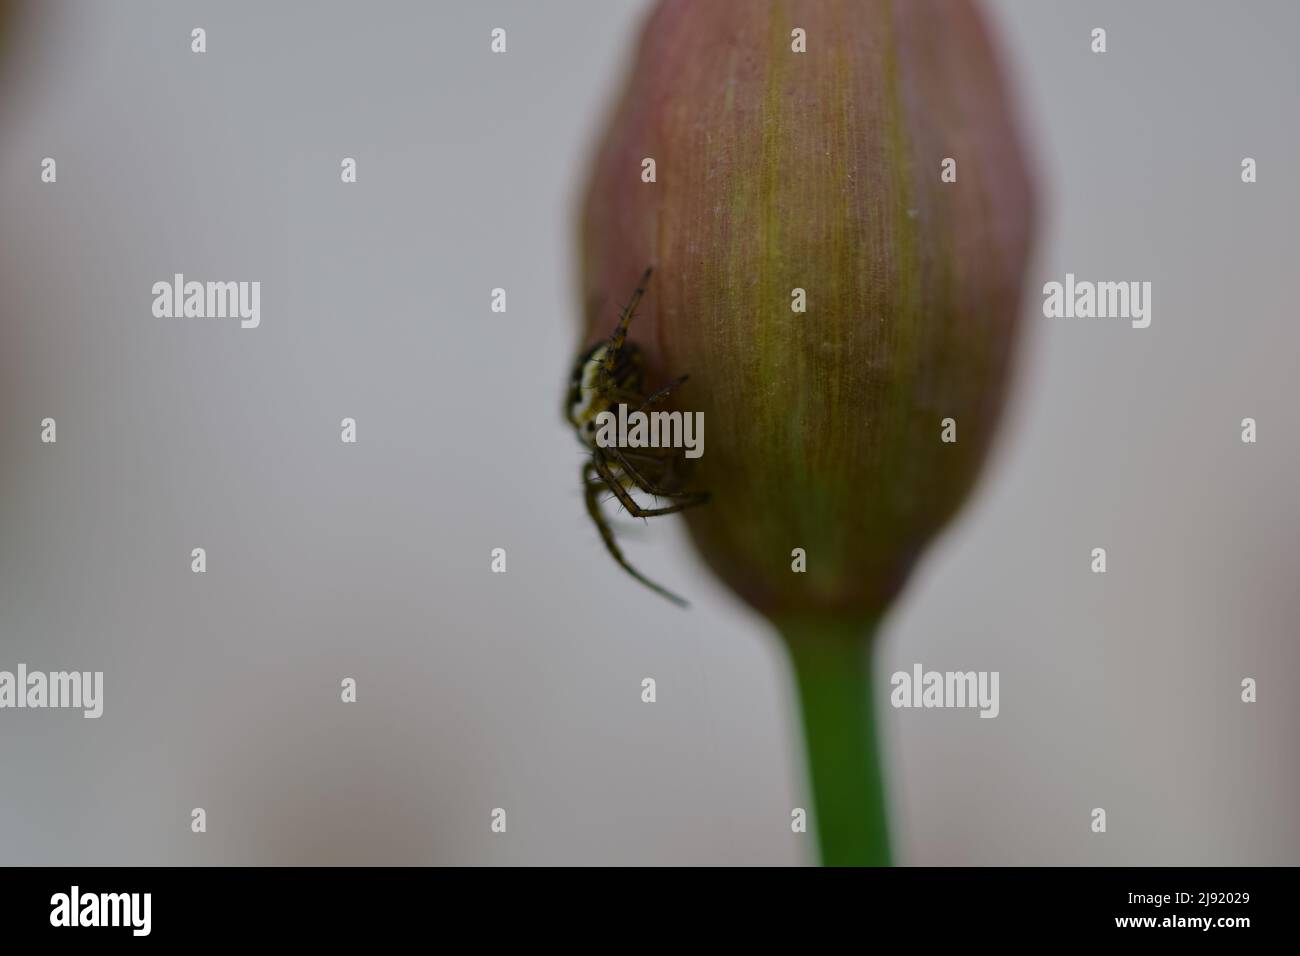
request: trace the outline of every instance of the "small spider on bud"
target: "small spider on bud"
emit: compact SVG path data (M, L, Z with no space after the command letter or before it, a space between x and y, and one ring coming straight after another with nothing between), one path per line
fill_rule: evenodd
M598 495L602 489L609 489L631 516L643 518L672 514L708 501L708 492L686 492L682 451L675 447L623 447L598 441L598 423L603 415L612 415L620 405L642 413L663 401L688 378L684 374L651 394L646 394L644 361L639 347L628 340L628 330L653 269L647 268L608 340L599 342L580 355L574 366L566 401L566 416L590 454L582 470L586 508L612 558L633 577L679 606L687 606L683 599L647 578L625 558L601 509ZM657 507L642 507L633 496L633 489L673 503Z

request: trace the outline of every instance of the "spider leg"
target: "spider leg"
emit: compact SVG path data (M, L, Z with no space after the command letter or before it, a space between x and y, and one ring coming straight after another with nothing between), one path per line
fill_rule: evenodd
M628 460L633 458L641 460L657 462L661 460L652 454L629 452L616 447L612 449L620 463L642 489L655 496L685 500L689 500L689 504L701 504L708 501L710 496L709 492L670 492L662 489L642 476ZM635 411L642 411L666 398L673 391L690 377L685 374L675 379L645 399Z
M606 386L612 375L617 359L626 339L628 327L636 309L644 293L653 268L648 266L628 303L621 313L619 322L609 339L600 368L600 386Z
M698 502L679 503L659 508L644 508L637 504L618 477L614 475L608 464L602 459L598 457L591 462L597 471L617 497L621 503L633 517L645 518L675 513L682 511Z
M709 492L687 492L666 490L647 479L631 464L630 458L637 458L650 461L659 461L652 455L636 455L614 446L605 450L612 453L619 464L640 489L657 497L680 500L687 507L707 502L710 496Z
M583 473L586 506L590 516L597 528L608 552L621 567L634 578L654 591L680 607L688 607L688 602L645 577L628 562L618 546L596 498L600 484L591 480L591 474L594 470L608 485L608 481L600 472L600 467L593 460L584 464Z
M648 407L661 401L674 389L679 386L687 380L689 376L684 374L666 385L645 399L637 410L642 411Z

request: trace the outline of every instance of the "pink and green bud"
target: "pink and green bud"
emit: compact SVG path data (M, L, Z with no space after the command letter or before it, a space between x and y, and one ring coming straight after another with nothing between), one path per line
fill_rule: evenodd
M694 543L720 578L747 602L771 619L871 620L887 608L928 542L966 498L987 453L1003 404L1034 217L1032 190L1003 75L976 5L966 0L708 2L663 0L651 14L592 168L582 213L582 284L587 342L602 338L647 265L656 270L632 331L658 381L689 373L676 407L705 413L709 441L692 480L713 499L686 513ZM806 554L806 572L792 571L795 548Z

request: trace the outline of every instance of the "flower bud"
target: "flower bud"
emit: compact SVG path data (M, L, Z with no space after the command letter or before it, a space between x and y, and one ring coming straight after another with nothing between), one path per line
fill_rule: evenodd
M674 396L675 408L704 412L708 438L691 485L712 494L708 504L685 512L695 545L726 585L769 618L870 619L884 611L929 540L956 511L978 475L1003 404L1033 219L1032 190L1000 70L976 4L967 0L709 2L662 0L647 21L625 88L600 143L583 205L581 243L586 342L608 336L619 308L648 265L655 271L631 330L654 380L691 376Z

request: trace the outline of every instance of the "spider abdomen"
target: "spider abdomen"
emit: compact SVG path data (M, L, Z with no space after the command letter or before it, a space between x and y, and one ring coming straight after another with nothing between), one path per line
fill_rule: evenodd
M620 402L638 404L644 399L643 390L644 375L640 350L633 343L626 343L616 355L613 368L607 377L602 375L602 368L608 360L609 347L606 342L596 344L579 358L574 367L567 402L567 417L581 441L594 448L597 418L604 411L614 412Z

